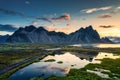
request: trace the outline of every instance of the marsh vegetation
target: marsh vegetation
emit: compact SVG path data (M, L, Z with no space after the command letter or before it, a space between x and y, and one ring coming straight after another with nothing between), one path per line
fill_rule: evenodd
M50 64L50 63L61 66L61 67L56 66L52 65L48 65L50 66L45 68L51 68L51 71L53 68L53 72L51 73L54 73L54 71L63 72L60 74L66 74L63 76L57 76L53 74L50 73L52 72L49 72L50 76L44 77L42 77L45 76L45 72L41 77L41 74L39 77L35 76L33 76L32 80L79 80L77 79L84 80L115 80L120 79L120 61L120 57L116 57L120 55L120 49L118 48L88 48L71 46L61 45L51 45L33 44L1 44L0 47L0 70L5 69L15 64L21 63L20 62L38 55L40 56L38 58L28 62L19 66L14 68L8 72L4 74L0 75L0 79L7 80L8 80L8 76L9 77L18 71L18 70L23 69L28 66L35 63L39 63L39 61L43 60L45 63ZM84 63L85 65L82 67L77 67L79 66L78 64L74 62L76 60L73 60L73 63L71 63L73 58L67 59L71 56L75 56L79 57L80 60L84 62ZM62 49L57 51L55 50L51 51L47 51L47 53L46 54L42 54L45 50L45 49L49 49L56 48L58 47ZM99 72L102 74L106 74L110 77L106 78L102 77L98 74L95 73ZM72 52L72 54L70 55L66 55L66 53L64 57L61 56L62 54L63 56L65 52ZM102 54L100 55L105 57L103 58L98 58L97 55L99 55ZM44 70L40 65L36 68L41 70L41 68L42 68ZM88 60L91 62L87 63L83 61ZM66 67L62 67L62 65L69 65ZM64 58L65 56L68 61L65 62L65 58ZM54 58L55 54L57 54L56 58ZM99 63L92 63L93 61ZM49 58L48 59L45 57L49 56ZM105 53L108 52L109 52L109 54ZM61 60L61 58L64 59L64 60ZM40 55L41 53L42 55L41 57ZM62 57L58 58L60 56ZM42 62L41 66L43 64ZM114 58L111 58L112 57ZM37 64L36 65L37 67ZM109 71L106 71L107 70Z

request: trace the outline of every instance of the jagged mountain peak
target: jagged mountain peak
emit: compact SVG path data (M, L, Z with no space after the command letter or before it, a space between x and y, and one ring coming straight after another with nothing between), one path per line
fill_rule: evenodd
M95 31L92 26L93 25L89 25L89 26L85 28L86 33L87 32L91 32Z
M18 42L16 43L23 42L38 43L49 44L68 43L72 44L74 43L78 44L77 43L79 44L80 43L101 43L102 40L101 40L99 35L97 31L93 29L93 27L91 25L85 28L81 28L78 30L68 35L63 32L59 32L51 31L46 30L44 27L40 27L36 28L35 26L31 25L29 26L24 27L26 28L20 28L11 36L7 39L7 42L14 42L12 43L16 42L14 43Z
M84 28L82 27L74 32L70 33L70 35L73 35L75 33L81 33L88 32L92 31L90 32L95 31L92 26L92 25L87 26L89 27Z
M26 29L24 30L30 32L36 29L38 29L33 25L29 25L31 26L27 26L23 29Z
M43 31L47 31L44 27L40 26L39 28L38 26L38 30Z
M93 30L93 29L92 25L90 25L84 29L92 30Z
M33 25L29 25L31 26L20 27L17 31L14 32L23 32L21 31L31 32L35 30L38 31L48 31L43 27L42 26L38 27L38 28Z
M25 28L37 28L33 25L28 25L30 26L25 26Z

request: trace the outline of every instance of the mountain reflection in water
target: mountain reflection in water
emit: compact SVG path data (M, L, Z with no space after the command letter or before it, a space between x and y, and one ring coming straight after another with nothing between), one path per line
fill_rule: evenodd
M41 60L39 61L41 62L36 62L25 67L19 70L10 76L8 80L28 80L34 77L41 77L46 78L52 75L59 76L64 76L69 73L70 69L73 68L78 68L76 69L82 68L88 64L91 63L98 63L102 62L98 59L108 58L117 59L115 58L120 58L120 55L116 55L112 53L98 52L100 53L94 52L66 52L63 54L57 54L53 56L54 55L50 55ZM55 59L55 62L45 62L45 60L49 60L50 59ZM58 63L56 63L60 61L64 62L60 64Z

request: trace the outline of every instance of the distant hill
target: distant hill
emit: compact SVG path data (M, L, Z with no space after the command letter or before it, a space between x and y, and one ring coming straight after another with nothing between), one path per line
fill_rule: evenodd
M0 43L2 43L6 42L7 38L8 40L9 35L0 35Z
M106 37L114 43L120 43L120 37Z
M24 27L26 28L22 28L22 27L18 29L18 30L14 32L14 34L9 37L6 41L6 42L13 43L34 43L49 44L67 44L65 43L71 44L86 43L110 43L112 42L107 40L106 42L106 39L100 39L100 37L97 31L92 28L92 26L89 26L85 28L81 28L78 30L68 35L62 32L48 31L42 27L36 28L35 26L31 25L29 26Z

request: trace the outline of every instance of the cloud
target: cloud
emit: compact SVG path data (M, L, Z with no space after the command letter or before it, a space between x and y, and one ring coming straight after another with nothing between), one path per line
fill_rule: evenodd
M115 26L109 25L105 26L107 25L101 25L98 27L105 28L110 28Z
M24 14L24 13L11 10L0 8L0 12L1 12L8 15L14 15L12 16L16 15L26 18L31 18L36 20L31 23L36 22L37 19L37 23L39 19L40 20L46 21L52 24L54 24L54 21L59 20L70 20L71 18L70 14L67 14L69 13L59 16L60 17L56 17L55 18L56 14L52 15L53 16L43 17L29 16ZM27 1L26 3L28 4L30 2Z
M6 35L7 34L12 35L13 33L13 32L1 31L0 30L0 35Z
M52 23L52 22L51 18L43 17L39 17L35 19L40 20L42 20Z
M32 22L33 25L37 25L39 22L39 20L42 20L48 22L53 26L55 25L53 20L51 18L45 17L39 17L37 18L33 21Z
M120 6L118 6L117 9L120 9Z
M103 11L108 10L112 8L112 6L108 6L104 7L98 8L93 8L82 10L82 12L87 13L92 13L98 11Z
M70 14L65 14L63 15L62 15L58 17L54 18L53 16L52 18L48 16L49 17L41 17L35 18L38 20L42 20L50 22L50 23L54 21L52 20L56 21L54 20L70 20L71 18Z
M39 25L38 24L38 21L34 21L31 23L35 26Z
M98 18L111 18L112 16L108 14L101 14L103 15L99 15Z
M12 32L18 29L15 25L9 25L11 24L4 25L0 24L0 31L3 31Z
M9 15L16 15L20 16L25 17L24 13L19 12L11 10L7 10L7 9L0 8L0 12L2 12Z
M90 8L92 9L81 10L85 13L91 13L98 10L96 9L98 8Z
M31 23L35 22L38 22L39 20L43 20L48 22L52 24L54 27L54 24L55 26L54 21L59 20L59 21L66 20L70 20L71 18L70 14L67 13L67 14L62 15L58 17L53 17L55 16L49 17L51 16L45 17L36 17L38 18L34 17L36 20L35 20Z
M115 8L116 9L112 11L104 14L99 15L98 18L109 18L118 13L120 8L120 6L119 6Z
M114 11L110 11L112 12L108 12L107 14L112 15L112 14L116 14L118 12Z
M113 11L103 14L99 15L98 18L111 18L113 14L114 15L117 14L117 11Z
M29 1L25 1L25 4L30 4L30 2Z
M52 20L70 20L71 18L70 14L67 13L67 14L62 15L56 18L52 18Z
M66 24L67 26L71 26L75 24L76 24L76 20L75 20L71 21L71 22Z
M1 12L7 15L10 15L17 16L15 15L26 18L31 18L36 19L36 17L34 16L29 16L24 14L24 12L18 12L13 10L3 9L5 8L0 8L0 12Z

